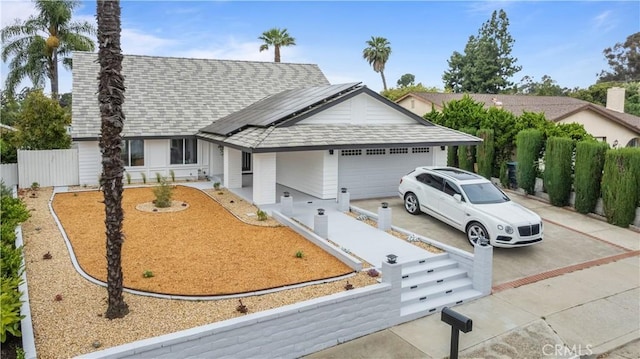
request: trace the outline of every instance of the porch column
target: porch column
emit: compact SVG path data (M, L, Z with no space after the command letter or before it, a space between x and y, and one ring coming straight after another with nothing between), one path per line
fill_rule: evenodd
M276 203L276 153L254 153L252 157L253 173L253 202L257 205L271 204Z
M223 175L224 187L229 188L242 188L242 152L238 150L228 147L224 147L223 154Z

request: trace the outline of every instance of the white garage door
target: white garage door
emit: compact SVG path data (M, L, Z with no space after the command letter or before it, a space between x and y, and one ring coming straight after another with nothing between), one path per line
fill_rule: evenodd
M438 148L421 147L414 148L368 149L342 150L339 157L338 180L338 188L347 187L351 199L376 198L397 196L399 181L402 176L419 166L431 165L433 161L433 151Z

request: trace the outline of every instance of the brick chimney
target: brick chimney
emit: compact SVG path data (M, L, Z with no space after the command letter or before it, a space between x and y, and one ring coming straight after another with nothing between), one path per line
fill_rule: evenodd
M607 90L607 95L606 108L617 112L624 113L625 95L625 88L617 87L612 87Z

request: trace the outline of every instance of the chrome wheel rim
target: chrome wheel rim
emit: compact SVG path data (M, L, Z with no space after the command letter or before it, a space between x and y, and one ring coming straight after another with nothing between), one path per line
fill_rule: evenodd
M477 225L473 225L469 228L468 233L468 237L470 242L475 243L473 244L478 243L481 239L488 238L485 231L481 226Z
M417 201L415 197L410 195L411 196L407 196L405 200L405 208L411 213L415 212L417 209Z

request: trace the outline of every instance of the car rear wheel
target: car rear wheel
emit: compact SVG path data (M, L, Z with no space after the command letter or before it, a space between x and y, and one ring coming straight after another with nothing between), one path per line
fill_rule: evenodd
M409 193L405 195L404 204L406 210L411 214L415 215L420 214L420 205L418 199L416 195L412 193Z
M473 246L478 243L483 241L481 240L486 238L486 242L489 243L489 235L485 227L481 224L477 222L471 222L467 227L466 233L469 243Z

